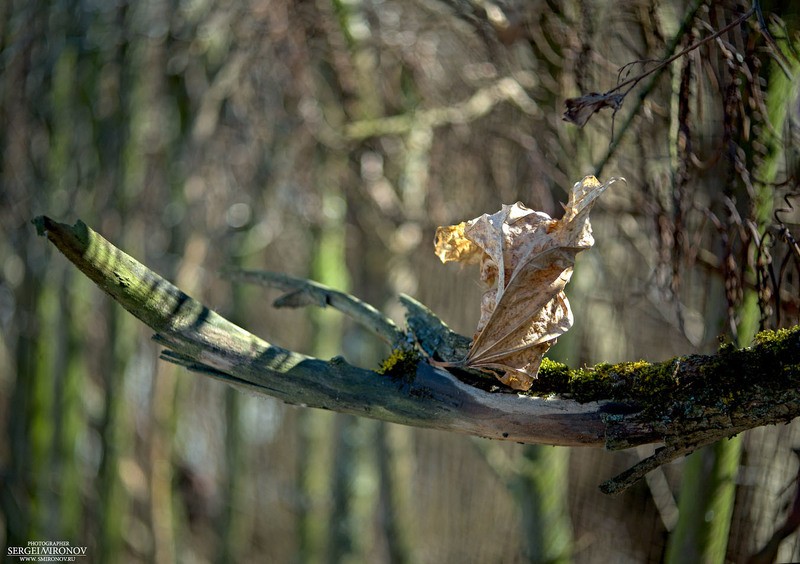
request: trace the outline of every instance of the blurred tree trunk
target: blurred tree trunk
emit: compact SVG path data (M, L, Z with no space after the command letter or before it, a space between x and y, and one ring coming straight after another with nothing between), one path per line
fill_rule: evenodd
M14 362L20 374L27 374L26 380L17 383L12 394L8 412L8 445L14 454L3 470L5 475L2 486L2 507L5 517L7 546L23 546L33 531L32 524L35 490L31 482L33 474L37 469L32 466L32 452L31 423L34 416L32 397L41 356L37 325L40 321L36 315L42 292L41 277L25 268L21 289L18 294L20 308L26 317L26 330L19 332L16 341ZM20 256L28 258L27 248L18 250Z
M754 80L746 71L769 85L761 95L770 101L772 116L757 116L757 120L767 119L771 126L754 126L752 135L744 117L736 115L735 110L727 109L723 137L730 143L728 159L723 166L727 179L725 194L734 203L747 202L750 208L740 210L741 216L748 218L747 228L755 235L755 247L761 247L760 240L768 237L773 211L774 187L779 181L777 164L783 157L783 144L771 131L784 129L784 122L774 109L791 104L786 91L778 87L786 77L783 70L773 63L772 70L755 54L752 39L745 37L741 67L730 66L720 80L727 81L725 95L726 103L758 96L760 84L752 91ZM737 481L745 437L740 435L707 447L687 457L681 487L678 522L667 547L666 562L671 563L691 561L710 563L722 563L726 561L737 490ZM727 320L720 307L721 316L708 316L706 332L713 333L720 326L730 327L728 338L743 347L751 343L757 331L772 327L766 325L769 297L765 302L760 278L765 275L761 257L753 272L747 272L755 281L755 289L745 289L738 305L734 309L729 297ZM679 160L674 165L679 182L686 182L688 157L693 141L691 131L684 116L676 130L678 137L674 142ZM689 95L683 90L691 79L690 70L691 58L683 62L681 86L674 89L679 115L688 116ZM751 177L761 180L751 186ZM742 79L739 72L748 77Z
M219 545L216 561L220 564L228 564L241 562L242 547L245 540L240 533L243 528L241 521L243 512L240 506L243 502L242 494L244 487L242 480L247 478L250 474L245 466L246 458L242 452L244 447L242 439L243 431L240 422L240 413L241 395L232 389L226 389L224 393L225 413L225 480L222 491L225 500L218 523L218 541Z
M129 444L126 438L123 413L124 403L120 390L128 357L119 337L120 333L119 328L122 323L121 314L111 301L106 300L102 307L103 317L102 364L105 368L103 413L98 430L101 438L102 456L98 472L97 504L98 510L96 527L98 531L96 538L98 557L104 561L112 561L121 557L123 541L123 525L127 510L127 500L119 480L119 463L121 455Z
M87 201L96 198L98 216L103 217L109 228L133 245L140 245L126 230L131 218L128 213L129 188L126 182L126 168L132 165L131 158L126 162L125 151L129 146L130 119L130 88L136 71L131 58L131 45L136 41L129 33L129 7L123 2L109 11L104 22L109 41L100 50L82 52L83 70L89 77L80 86L87 102L95 101L97 110L90 128L83 122L83 135L91 135L92 151L96 152L97 166L90 177L98 184L85 190ZM100 438L101 453L97 477L95 522L98 559L104 561L120 560L126 552L125 542L128 538L125 528L131 521L132 500L120 480L120 465L123 458L129 456L135 442L129 431L130 420L124 395L126 369L134 353L136 327L105 299L100 306L97 321L103 327L99 341L101 364L105 368L99 382L103 395L102 413L96 425ZM86 9L82 3L78 9Z
M354 436L356 432L357 422L354 416L337 413L333 418L333 424L330 431L333 442L333 449L329 483L331 508L328 518L328 532L325 551L325 563L334 564L351 559L357 554L355 521L352 504L353 498L352 491L357 469L357 454L354 442Z
M408 545L407 516L405 512L407 505L401 502L401 484L398 478L400 463L397 452L393 449L389 435L391 425L384 422L379 422L375 427L375 455L377 459L379 484L377 506L379 529L385 545L385 555L382 560L390 564L405 564L412 561L411 557L412 553Z
M728 441L721 441L692 454L685 460L679 504L679 516L675 530L671 534L665 559L667 563L695 562L708 563L724 563L735 496L737 475L742 441L740 436Z
M354 539L356 532L353 511L353 482L358 471L359 460L355 436L358 423L353 416L323 413L309 415L315 418L322 418L327 422L323 440L332 447L330 465L323 471L324 465L314 464L309 458L301 462L322 473L328 486L326 498L330 501L329 511L324 519L327 525L325 542L317 548L324 562L335 563L352 558L357 552ZM334 154L329 156L317 155L314 169L319 206L316 210L314 237L312 241L311 275L316 280L342 288L350 287L350 280L345 267L346 201L340 184L344 163L341 155ZM343 318L338 312L320 310L312 313L314 351L325 359L341 354L343 346ZM309 534L302 530L300 538L308 538ZM322 517L317 504L316 519ZM312 499L312 495L304 494L303 498ZM310 525L301 523L304 529ZM313 449L321 447L318 442Z
M295 469L295 531L296 539L295 562L299 564L303 564L314 561L314 557L318 552L314 530L314 522L315 508L313 491L311 487L312 473L319 465L312 464L311 455L317 445L314 440L313 425L313 420L318 415L307 410L303 410L296 416L296 453L294 465Z
M222 494L225 501L217 519L217 545L216 563L225 564L242 562L244 548L249 540L246 536L247 526L242 520L246 519L248 502L244 495L247 490L248 482L254 481L252 469L249 465L251 458L245 451L246 445L243 438L247 432L242 423L242 407L244 402L242 396L232 389L226 388L223 393L225 414L224 475ZM248 306L241 286L232 287L232 310L236 320L245 318ZM241 255L233 248L227 248L226 253L230 258L230 265L234 267L241 266ZM196 268L203 268L199 262Z
M2 339L15 358L8 360L8 369L15 378L6 414L9 457L3 461L0 507L6 529L5 540L8 546L24 546L28 539L55 536L77 538L81 531L82 501L80 483L76 467L76 441L82 429L82 406L80 400L79 339L70 304L77 297L69 292L73 275L59 269L45 273L42 256L24 235L24 212L40 206L63 204L64 188L76 169L71 161L73 116L76 93L75 81L76 51L63 43L75 28L71 22L49 17L70 8L67 4L54 4L46 9L38 2L7 2L0 11L0 45L5 56L0 117L2 124L0 176L1 223L10 235L0 246L7 253L0 279L5 290L16 285L17 306L14 315L14 328ZM41 138L52 153L46 159L30 142L31 137L42 132L42 120L49 124L49 136ZM32 188L43 185L59 187L60 193ZM50 37L49 45L35 40L43 32ZM8 269L19 259L18 268Z
M518 476L511 486L512 491L519 493L517 499L521 510L525 544L525 553L530 563L566 564L573 561L573 539L567 500L568 475L570 452L568 448L539 445L525 445Z

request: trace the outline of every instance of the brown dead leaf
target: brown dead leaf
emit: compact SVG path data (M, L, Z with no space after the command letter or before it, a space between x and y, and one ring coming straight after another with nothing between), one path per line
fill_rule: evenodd
M464 232L467 225L466 221L456 225L437 228L436 234L435 245L436 255L444 263L451 261L458 261L470 263L480 261L481 249L466 237Z
M571 276L575 255L594 244L588 217L594 201L616 178L603 185L591 175L574 185L563 218L555 220L546 214L529 209L522 204L504 205L500 211L491 215L486 214L467 222L437 229L435 246L436 254L443 261L480 262L480 278L486 289L481 301L481 315L471 347L463 366L491 371L505 384L515 389L528 390L535 379L544 354L573 323L572 311L563 290Z
M621 108L624 99L624 95L619 93L607 93L603 94L593 92L576 98L565 99L566 110L563 115L563 120L575 124L582 128L594 114L607 107L612 108L615 112Z

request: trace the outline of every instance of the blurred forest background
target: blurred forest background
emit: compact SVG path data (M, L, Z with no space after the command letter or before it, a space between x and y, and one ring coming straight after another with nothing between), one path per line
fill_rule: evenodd
M67 223L79 219L210 307L275 344L326 358L340 353L355 364L374 368L389 351L333 311L273 311L270 292L230 284L217 274L228 266L284 271L346 290L402 320L396 294L406 292L427 304L461 334L472 335L481 294L476 271L438 264L431 247L434 229L519 201L557 217L570 186L586 174L626 177L604 195L592 215L597 247L580 255L569 293L577 324L548 355L572 366L715 351L721 339L747 346L756 330L796 324L800 313L799 109L798 2L763 2L763 35L757 14L640 81L580 127L562 120L565 99L607 90L734 22L751 8L739 0L702 1L502 0L245 0L11 0L0 2L0 324L0 544L5 548L44 538L88 547L89 562L741 562L762 548L789 514L795 494L800 437L798 424L756 429L665 467L618 498L601 495L597 484L652 452L652 447L623 452L507 444L380 423L251 397L161 361L146 328L113 303L35 234L29 220L42 213ZM780 561L800 560L800 541L793 535L780 545Z

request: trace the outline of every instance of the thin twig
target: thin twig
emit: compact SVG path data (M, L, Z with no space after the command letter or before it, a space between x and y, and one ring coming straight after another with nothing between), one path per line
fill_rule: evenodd
M632 85L625 93L626 94L641 80L665 67L679 58L724 34L751 17L755 12L755 7L753 7L733 22L724 27L708 37L702 39L676 54L663 61L651 69L616 86L604 94L610 94L627 86Z
M613 139L605 155L595 167L594 175L599 176L607 163L618 147L623 136L632 123L639 109L646 98L654 88L661 73L667 66L679 58L726 33L752 16L756 11L756 3L748 11L731 23L707 37L700 40L683 50L669 57L650 69L634 77L619 84L601 95L593 95L597 98L613 100L613 104L598 105L597 109L604 107L614 107L616 112L621 106L628 93L645 78L651 75L656 74L639 96L635 109L629 113L618 134ZM693 20L696 12L703 3L699 0L688 13L667 52L672 52L685 33L688 26ZM616 93L628 86L624 92ZM580 98L571 100L580 100Z
M625 134L632 124L634 119L645 100L650 93L655 87L663 71L667 67L662 65L654 69L655 75L639 94L635 109L629 113L625 121L612 141L605 155L594 168L595 169L594 176L600 176L604 167L615 152ZM674 52L689 27L693 21L697 12L703 3L703 0L696 0L687 13L678 30L666 50L667 56Z
M600 486L600 490L604 493L610 495L615 495L621 493L638 481L651 471L693 451L693 447L661 447L652 455L642 460L632 467L613 478L604 482Z

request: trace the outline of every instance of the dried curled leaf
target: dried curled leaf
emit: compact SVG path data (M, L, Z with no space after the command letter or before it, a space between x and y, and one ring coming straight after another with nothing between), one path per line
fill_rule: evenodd
M624 94L610 92L603 94L593 92L582 96L565 100L566 109L563 115L563 120L575 124L582 128L594 114L607 107L611 108L616 112L621 108L624 98Z
M503 206L500 211L492 215L485 214L471 221L436 229L435 253L443 261L480 262L480 278L487 289L482 297L480 318L469 353L463 364L468 367L491 371L505 384L515 389L528 390L535 379L543 356L556 340L572 326L573 318L569 303L563 290L571 277L575 254L593 245L589 214L594 201L616 178L603 185L594 176L588 176L574 185L563 218L556 220L544 213L532 210L519 203Z
M468 222L462 222L456 225L438 228L436 234L435 248L437 257L444 263L449 261L474 262L479 262L482 253L481 249L466 237L465 230Z

